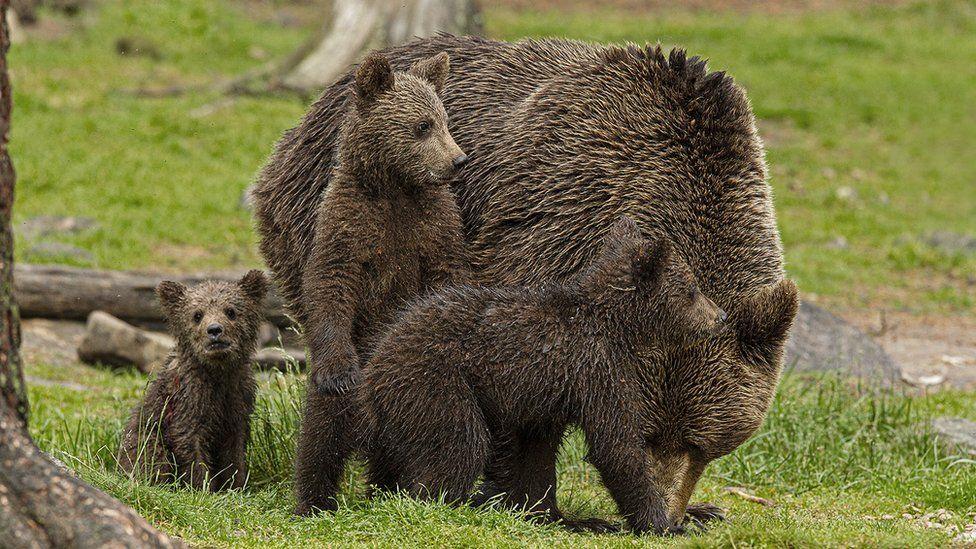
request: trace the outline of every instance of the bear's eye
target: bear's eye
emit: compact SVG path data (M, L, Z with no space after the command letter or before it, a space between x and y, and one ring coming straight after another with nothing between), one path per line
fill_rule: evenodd
M200 311L198 311L194 313L192 318L194 323L197 324L201 321L203 317L203 313Z
M225 309L225 313L226 317L230 320L235 320L237 315L237 313L235 309L231 307Z
M418 123L416 127L416 132L419 137L423 137L429 134L431 129L431 123L425 120Z

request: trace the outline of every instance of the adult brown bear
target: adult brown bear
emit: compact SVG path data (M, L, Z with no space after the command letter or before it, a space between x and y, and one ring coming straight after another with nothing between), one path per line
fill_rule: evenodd
M746 439L760 425L777 383L782 360L782 348L796 308L764 303L761 297L784 278L783 259L760 141L745 93L725 73L707 73L704 61L676 49L667 56L659 47L607 46L564 40L545 40L508 43L468 37L438 36L384 51L396 70L406 70L412 63L444 51L450 55L453 73L442 94L452 134L471 159L454 181L476 277L485 283L519 285L568 280L596 254L601 238L622 214L633 218L645 234L665 234L683 255L705 293L728 312L738 328L692 348L673 350L647 367L666 377L670 429L663 433L649 433L647 445L655 461L672 464L670 478L659 480L670 523L681 522L691 490L705 463L718 455L698 452L682 433L707 431L726 442L726 453ZM328 184L341 117L345 111L351 72L327 89L298 126L286 133L260 176L254 194L263 254L299 320L305 319L302 280L313 237L318 199ZM553 487L558 436L542 439L527 431L489 463L485 493L504 492L512 505L529 502L557 517ZM698 421L725 416L729 421L700 426Z

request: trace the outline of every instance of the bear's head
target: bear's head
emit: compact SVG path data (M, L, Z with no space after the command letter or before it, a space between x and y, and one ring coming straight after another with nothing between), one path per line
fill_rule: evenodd
M784 345L798 307L797 287L790 279L783 279L731 305L728 315L701 293L695 278L677 249L662 239L645 239L636 224L625 217L615 224L596 259L583 275L584 289L615 311L614 316L628 333L645 335L638 344L637 379L642 399L633 405L645 422L641 427L649 458L649 466L660 496L659 529L679 528L694 487L708 462L734 451L761 427L777 384Z
M612 308L623 318L635 323L635 329L658 345L679 346L693 344L726 328L727 314L702 292L689 266L666 238L648 239L644 238L635 222L623 215L608 233L600 252L582 278L587 294Z
M371 54L359 65L353 81L351 106L343 127L340 153L343 162L350 163L360 170L369 184L391 180L407 186L421 187L446 183L468 159L448 131L448 118L440 98L449 70L449 58L445 52L417 62L405 72L393 71L388 60L380 54Z
M156 293L172 333L177 340L178 352L190 354L203 364L217 366L233 362L248 361L256 345L258 330L262 320L261 303L268 289L268 282L263 272L253 269L247 273L238 282L208 281L190 288L178 282L164 281L157 284Z

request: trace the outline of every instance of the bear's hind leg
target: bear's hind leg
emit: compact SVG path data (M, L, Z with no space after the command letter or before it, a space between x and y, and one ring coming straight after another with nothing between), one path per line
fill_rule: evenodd
M426 435L415 440L403 474L398 485L408 490L411 496L419 499L434 500L442 497L446 503L464 502L468 497L475 483L486 467L490 450L490 439L485 421L479 409L469 400L454 403L450 417L451 421L428 427L429 431Z
M495 498L506 508L528 512L534 520L550 523L557 523L572 531L604 533L619 531L618 527L604 520L595 518L574 520L566 519L558 507L556 497L556 463L559 446L563 437L563 429L546 433L530 432L517 435L513 434L495 437L493 453L485 472L485 480L471 500L472 506L484 505Z
M295 514L306 516L322 511L334 511L337 507L336 499L347 460L356 449L355 422L358 412L355 399L348 396L323 396L310 388L307 398L296 455L296 466L295 488L297 503Z

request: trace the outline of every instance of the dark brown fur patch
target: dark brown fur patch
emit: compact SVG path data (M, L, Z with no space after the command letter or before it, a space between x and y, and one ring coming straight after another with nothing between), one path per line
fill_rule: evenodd
M247 273L239 283L206 282L189 289L176 282L164 281L157 286L157 294L166 313L170 329L177 342L176 348L148 385L142 401L133 410L122 434L118 462L123 472L154 482L180 481L199 489L241 488L247 477L245 456L255 395L255 384L249 361L256 347L258 328L262 319L261 304L269 284L263 273L255 270Z
M487 284L536 286L573 280L597 254L600 241L621 214L631 216L643 234L666 237L687 264L703 293L736 318L756 318L764 293L784 280L783 258L760 141L751 109L742 89L723 73L708 73L703 61L676 49L668 53L655 46L605 46L566 40L530 40L512 43L446 35L414 42L385 52L395 70L406 70L414 63L442 52L450 54L452 75L441 94L455 139L471 156L471 163L453 179L476 279ZM326 90L301 122L283 137L260 177L254 194L262 251L284 293L298 313L311 300L302 284L311 277L305 265L313 247L315 210L329 187L351 73ZM661 419L662 436L655 438L661 464L670 464L668 421L680 426L686 437L712 441L731 430L708 427L705 418L725 416L731 425L760 424L777 383L785 332L742 319L736 331L743 342L764 339L762 345L746 344L757 353L744 353L735 337L670 352L665 360L648 355L643 371L660 375L661 393L668 396L670 415ZM513 441L510 449L496 457L486 472L487 488L544 478L559 441ZM776 307L779 327L791 324L790 292L782 292L787 305ZM742 442L741 434L723 440L728 449Z
M356 71L357 104L345 110L329 187L319 206L299 311L310 352L310 383L296 460L297 513L305 514L332 507L345 458L353 448L351 420L355 412L350 399L343 394L358 383L361 362L367 358L369 344L402 305L435 287L465 279L469 268L463 245L460 213L448 182L463 154L448 131L448 119L435 89L443 84L448 66L446 54L420 61L410 71L385 74L386 59L372 54Z
M715 417L684 418L681 400L662 381L669 373L646 369L645 355L667 364L679 349L725 339L718 328L724 327L725 314L701 294L683 259L666 245L645 241L631 221L619 221L595 260L578 283L538 290L464 287L443 290L410 307L377 346L359 393L365 415L371 481L387 489L401 488L415 496L456 501L467 498L477 478L511 448L558 442L569 425L580 425L590 446L590 458L634 532L663 532L680 528L690 490L706 462L727 452L721 440L750 434L758 424ZM526 505L549 521L561 519L555 500L555 457L538 465L547 475L508 482L495 478L495 488L509 504ZM729 402L735 397L731 387L707 396ZM753 415L762 416L764 402L744 402ZM696 437L696 431L713 432L713 439ZM726 377L730 373L716 369L711 374Z

